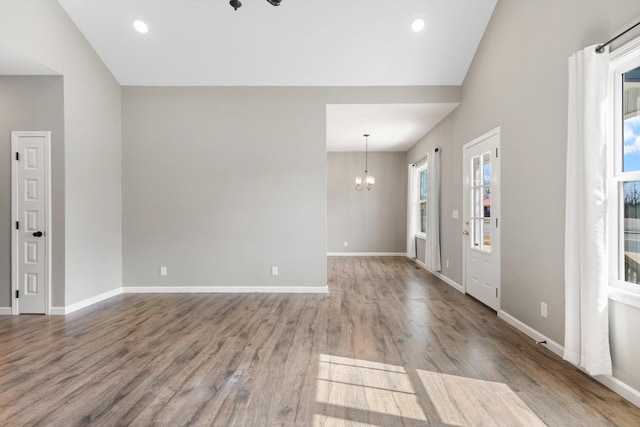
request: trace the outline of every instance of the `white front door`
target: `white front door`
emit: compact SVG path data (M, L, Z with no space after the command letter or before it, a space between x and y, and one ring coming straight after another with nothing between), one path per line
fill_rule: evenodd
M464 164L464 226L465 286L466 292L491 308L497 311L500 306L500 171L499 157L500 132L498 128L465 145L463 158Z
M50 132L17 132L12 132L13 164L12 203L14 224L14 237L12 242L13 266L13 313L45 314L48 300L48 238L48 218L49 194L48 169L49 162L48 153L50 142Z

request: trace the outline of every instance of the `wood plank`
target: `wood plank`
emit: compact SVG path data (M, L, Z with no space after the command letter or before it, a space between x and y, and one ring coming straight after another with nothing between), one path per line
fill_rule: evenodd
M68 316L0 316L0 425L39 425L56 426L95 425L331 426L458 425L640 425L640 410L496 317L495 312L453 289L404 258L333 258L328 259L329 295L246 294L236 295L179 294L121 295Z

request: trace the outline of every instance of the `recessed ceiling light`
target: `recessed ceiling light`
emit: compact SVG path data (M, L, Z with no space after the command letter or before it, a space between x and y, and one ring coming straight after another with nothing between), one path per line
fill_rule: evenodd
M133 26L135 30L142 34L146 34L149 30L149 28L147 24L143 21L139 20L134 20L133 22Z
M425 25L425 21L423 19L419 18L418 18L414 20L411 25L411 29L415 32L420 32L424 29Z

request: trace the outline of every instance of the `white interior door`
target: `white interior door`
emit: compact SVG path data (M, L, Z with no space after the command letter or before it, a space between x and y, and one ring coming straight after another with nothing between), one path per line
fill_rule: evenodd
M14 226L14 238L12 244L13 264L13 314L25 313L36 314L47 314L49 292L48 249L49 181L48 183L50 132L17 132L12 132L12 147L14 152L12 201Z
M465 288L467 293L497 311L500 306L500 172L499 156L500 133L498 128L478 138L464 146L464 224Z

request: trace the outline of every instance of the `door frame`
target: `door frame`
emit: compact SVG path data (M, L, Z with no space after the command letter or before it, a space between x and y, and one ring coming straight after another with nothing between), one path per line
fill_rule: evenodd
M11 192L11 226L13 231L11 235L11 311L13 315L19 315L19 299L15 297L18 289L18 231L15 227L16 222L19 221L18 204L19 185L18 178L18 162L15 154L19 152L18 141L19 137L44 137L44 196L45 246L44 250L45 274L44 296L45 300L45 315L49 315L51 311L51 258L52 250L51 244L52 240L51 223L51 131L11 131L11 140L12 175Z
M463 205L462 228L461 232L462 236L463 259L463 268L462 287L465 294L467 294L467 241L468 237L464 234L466 218L469 216L469 200L466 193L467 187L466 177L467 173L466 170L467 166L465 158L466 150L495 136L497 137L497 142L498 156L494 156L494 161L498 164L499 174L497 182L494 181L492 176L492 184L497 183L499 196L497 206L494 206L493 201L491 207L492 211L497 212L496 217L500 223L502 222L501 213L501 177L502 173L501 166L501 127L499 126L463 145L462 154L462 185ZM499 252L496 258L498 277L497 289L498 289L498 302L497 314L501 309L502 290L501 285L501 230L498 237L499 246ZM501 229L501 225L497 228Z

